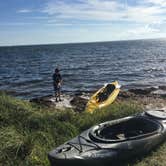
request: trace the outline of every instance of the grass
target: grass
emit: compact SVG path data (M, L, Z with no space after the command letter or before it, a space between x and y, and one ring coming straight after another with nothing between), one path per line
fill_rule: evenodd
M84 112L82 113L76 113L71 109L62 110L58 110L51 108L43 107L21 100L11 97L3 93L0 93L0 165L11 166L19 165L20 166L34 166L38 165L43 166L48 166L49 162L47 158L47 153L54 148L77 135L81 132L98 123L118 118L127 116L142 111L142 108L133 102L132 101L126 102L116 102L106 109L101 111L97 111L92 115ZM159 147L159 148L143 158L135 160L134 163L127 163L127 165L143 166L150 165L158 166L162 166L166 165L165 159L166 151L166 143Z

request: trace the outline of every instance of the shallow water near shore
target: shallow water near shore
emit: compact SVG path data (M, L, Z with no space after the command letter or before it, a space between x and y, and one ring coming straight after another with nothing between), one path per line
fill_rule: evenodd
M0 47L0 90L6 90L11 92L17 96L26 99L37 97L53 93L52 80L52 75L56 66L60 67L63 78L63 91L67 93L71 93L79 91L92 91L97 89L105 83L117 80L126 88L141 88L166 85L166 55L165 57L166 50L166 40L136 40L134 41L127 41L105 42L92 43L72 44L44 45L28 46Z

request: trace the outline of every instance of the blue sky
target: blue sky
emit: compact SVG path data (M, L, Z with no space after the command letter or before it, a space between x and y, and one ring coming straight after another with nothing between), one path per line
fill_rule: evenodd
M36 44L59 43L82 42L105 41L150 38L166 38L166 0L5 0L1 0L0 5L0 45L13 45Z

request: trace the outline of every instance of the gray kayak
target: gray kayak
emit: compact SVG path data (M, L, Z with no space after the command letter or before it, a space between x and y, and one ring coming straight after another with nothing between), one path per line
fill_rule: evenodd
M49 152L48 157L52 166L70 166L68 165L77 166L86 166L94 164L99 166L108 165L121 161L128 160L134 157L140 156L141 155L147 153L163 142L166 138L166 111L162 110L151 110L136 115L123 118L111 121L109 121L96 125L85 131L76 137L66 142L53 150Z

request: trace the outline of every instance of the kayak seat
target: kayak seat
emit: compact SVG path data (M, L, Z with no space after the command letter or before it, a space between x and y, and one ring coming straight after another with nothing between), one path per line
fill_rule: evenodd
M132 130L134 131L129 131L125 133L125 136L126 138L133 137L140 135L144 134L143 133L143 131L141 130Z

